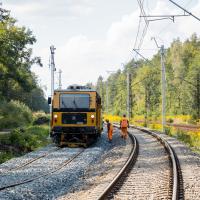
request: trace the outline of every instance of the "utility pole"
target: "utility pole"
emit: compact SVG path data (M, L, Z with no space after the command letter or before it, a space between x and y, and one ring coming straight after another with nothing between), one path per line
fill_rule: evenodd
M106 82L106 114L108 114L108 106L109 102L108 93L108 79Z
M55 50L56 49L53 45L51 46L50 47L51 57L51 61L50 65L51 69L51 100L50 113L52 113L52 107L51 109L52 105L52 101L54 92L54 72L56 71L55 66L54 58Z
M164 45L161 45L160 49L161 57L161 83L162 99L162 131L165 132L166 120L166 75L165 70L164 55Z
M60 89L61 91L62 87L62 76L61 78L62 71L60 69L58 73L59 73L59 85L58 89Z
M103 79L101 79L100 86L100 96L101 94L103 109L102 107L103 112L105 110L104 99L104 92Z
M131 115L131 83L130 85L131 81L130 78L131 80L130 74L127 70L127 116L130 121Z
M200 73L197 73L197 91L196 95L197 99L197 117L199 120L200 114Z
M164 56L164 45L159 46L154 36L153 38L150 39L153 39L155 42L156 46L160 49L161 59L161 88L162 104L162 130L165 134L166 118L166 73L165 69Z

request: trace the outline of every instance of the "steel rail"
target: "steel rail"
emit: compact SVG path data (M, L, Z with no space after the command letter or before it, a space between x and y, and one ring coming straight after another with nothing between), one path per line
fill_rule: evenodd
M171 178L173 179L172 198L170 199L175 200L184 199L184 193L182 188L181 187L183 186L182 175L179 161L176 154L171 146L165 139L154 132L150 130L143 128L131 125L130 127L133 128L137 129L141 131L149 134L156 138L159 142L160 140L161 144L163 144L169 155L171 161L172 167L172 173L173 177Z
M71 162L82 153L86 150L84 149L83 149L80 151L75 155L71 158L63 162L60 166L53 170L45 174L38 176L37 176L33 178L27 179L20 182L11 184L3 187L0 187L0 191L10 188L21 185L28 183L41 178L54 173L61 169Z
M129 136L132 142L133 147L131 151L130 155L125 164L118 173L112 181L105 189L97 199L100 200L106 199L106 198L112 191L117 184L120 179L124 175L129 174L127 173L130 167L132 168L137 158L138 153L139 149L138 143L136 137L133 135L129 133ZM114 125L115 127L119 128L118 126Z
M47 157L50 153L54 151L57 151L62 148L59 147L46 153L42 155L32 159L30 161L26 162L23 164L16 167L11 168L3 172L0 172L0 176L3 176L7 174L4 174L15 170L17 170L23 168L26 166L27 166L32 163L42 158Z

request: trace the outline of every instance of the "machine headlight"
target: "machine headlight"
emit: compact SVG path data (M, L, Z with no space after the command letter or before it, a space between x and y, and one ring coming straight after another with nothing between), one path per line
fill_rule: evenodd
M93 120L95 116L93 115L91 115L91 117Z
M58 117L58 115L56 113L54 116L54 119L57 119Z

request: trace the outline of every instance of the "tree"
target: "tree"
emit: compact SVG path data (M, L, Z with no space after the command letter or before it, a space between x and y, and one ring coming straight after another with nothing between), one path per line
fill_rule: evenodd
M32 104L31 106L31 99L29 98L29 94L37 93L39 97L37 103L34 103L39 105L41 100L44 104L44 100L45 101L43 92L39 87L37 83L37 77L31 71L31 66L35 64L42 66L40 57L32 57L32 50L31 46L36 42L36 38L35 38L30 30L24 27L20 27L16 25L16 19L12 18L7 10L1 8L0 11L0 73L0 98L9 101L13 99L18 100L25 103L34 110L37 108Z

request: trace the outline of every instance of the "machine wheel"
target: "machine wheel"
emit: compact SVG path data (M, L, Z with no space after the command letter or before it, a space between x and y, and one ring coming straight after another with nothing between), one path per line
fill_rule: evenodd
M53 142L57 145L59 146L61 141L61 137L60 134L56 133L54 133L54 135L52 137Z

